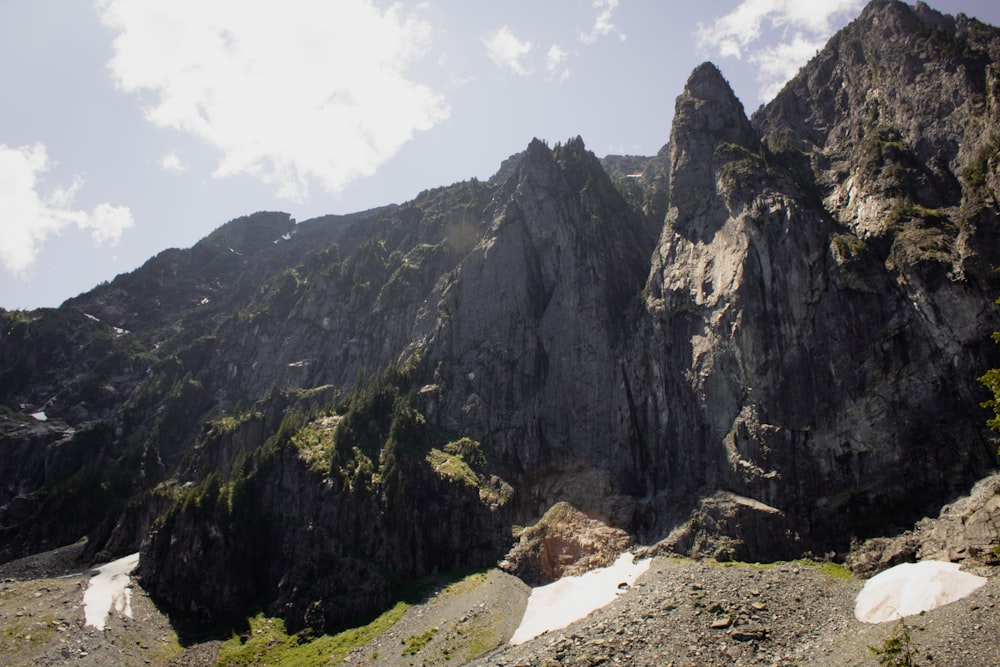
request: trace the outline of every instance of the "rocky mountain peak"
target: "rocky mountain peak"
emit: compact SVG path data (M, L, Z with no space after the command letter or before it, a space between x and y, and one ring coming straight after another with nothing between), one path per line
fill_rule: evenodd
M207 237L199 242L198 246L214 246L226 248L231 252L249 255L269 248L282 237L290 234L294 228L295 222L288 213L262 211L235 219L220 227Z
M693 70L681 95L677 98L670 140L670 191L667 220L675 230L689 236L706 238L712 234L726 215L719 207L717 182L724 176L742 172L754 172L761 164L759 136L745 115L742 105L716 66L706 62ZM731 190L733 185L753 187L754 178L741 178L739 183L724 177L722 187ZM730 165L735 162L741 168L734 170Z
M670 143L678 153L713 142L717 143L726 142L750 148L757 146L756 135L746 116L742 105L717 67L708 61L694 69L676 103L675 114Z
M962 489L997 463L976 378L1000 362L989 334L1000 329L995 266L1000 264L1000 31L961 17L951 21L925 6L875 0L750 121L719 69L708 62L696 68L679 96L667 151L654 159L620 155L610 177L579 136L551 147L537 138L486 183L475 180L426 191L408 203L294 224L287 214L259 213L225 224L191 249L165 251L138 269L50 311L0 315L0 560L89 536L89 553L116 556L142 549L139 581L167 604L211 622L241 616L257 601L294 629L324 630L384 610L391 602L391 581L497 562L511 544L511 525L529 525L563 500L621 537L692 555L765 560L847 550L850 541L906 524ZM576 543L558 538L558 553L576 552Z

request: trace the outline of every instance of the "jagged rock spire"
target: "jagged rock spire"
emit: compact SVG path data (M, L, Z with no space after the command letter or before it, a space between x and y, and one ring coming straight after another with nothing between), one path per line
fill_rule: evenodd
M684 90L677 100L670 142L676 154L694 148L707 141L734 143L749 148L755 148L757 141L756 134L746 116L742 105L716 66L708 61L694 69L687 82Z
M668 221L678 231L699 236L709 235L719 221L711 214L716 193L716 174L721 166L732 159L734 146L741 152L757 153L759 149L759 138L746 116L741 104L715 65L706 62L696 68L690 76L683 92L677 99L671 136L670 203Z

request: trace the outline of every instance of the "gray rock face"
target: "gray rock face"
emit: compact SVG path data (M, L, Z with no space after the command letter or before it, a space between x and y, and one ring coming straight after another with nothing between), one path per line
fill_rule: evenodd
M568 503L561 501L550 508L538 522L520 531L515 545L500 564L501 569L517 576L527 584L537 586L547 584L566 576L579 576L592 569L611 566L619 556L631 546L631 538L623 529L611 527L598 517L589 516L581 512Z
M977 482L965 495L943 507L937 515L923 518L915 524L914 528L897 536L873 538L859 545L849 553L845 563L859 576L868 577L900 563L922 560L938 560L954 562L968 561L996 565L1000 560L997 547L1000 542L1000 474L995 473Z
M613 513L613 494L622 492L612 481L628 463L620 460L623 433L613 396L622 396L620 357L648 270L652 240L646 234L644 221L616 191L595 159L577 138L552 151L535 140L521 161L516 174L494 198L492 218L482 240L435 289L418 326L427 328L415 341L425 349L444 393L439 411L442 425L469 430L522 475L520 500L527 516L539 514L562 498ZM572 483L582 473L594 482L582 485Z
M637 349L645 348L634 364L637 385L651 388L636 419L645 434L651 502L641 518L650 538L665 532L662 520L680 500L729 490L782 510L789 521L789 536L830 546L829 536L869 531L868 522L905 522L929 496L940 498L994 463L994 455L977 422L977 386L964 380L960 389L943 378L974 377L985 367L983 343L997 323L996 312L984 307L982 287L993 282L976 258L993 255L989 235L967 231L949 254L897 263L903 238L924 222L907 218L886 229L893 238L865 237L861 223L845 227L853 213L828 197L821 204L794 164L762 146L717 71L705 64L696 70L679 100L671 138L672 164L669 210L646 291L649 318ZM873 40L870 31L909 9L897 3L875 3L851 30L866 31L865 44ZM779 111L794 101L788 89L756 119L765 132L794 132ZM837 57L843 33L789 87L796 90L817 73L818 63L833 61L856 77L865 71ZM828 112L825 94L796 95L796 119L815 119ZM765 540L746 552L753 558L782 548ZM830 115L845 123L861 114L849 104ZM841 166L851 177L865 170L852 155ZM979 214L984 221L995 220L995 205L986 204ZM882 213L896 204L881 192ZM900 188L899 197L916 199L920 193ZM825 174L819 169L812 184L818 188ZM934 116L920 115L921 123L935 124ZM679 165L697 165L678 174Z
M58 433L5 430L0 471L30 481L31 508L9 490L0 509L2 554L91 534L93 553L127 551L152 526L143 550L141 580L165 601L210 620L240 613L255 599L296 626L328 627L388 603L390 578L497 560L511 544L510 524L528 524L562 500L657 549L756 561L847 550L852 538L888 533L934 510L997 463L976 378L1000 361L989 334L998 328L1000 188L1000 33L994 28L898 2L874 1L751 120L713 64L696 67L679 98L668 144L658 157L608 159L612 178L578 138L551 148L535 140L487 183L472 181L425 192L405 205L293 224L286 214L261 213L228 223L190 250L166 251L139 269L45 314L0 313L0 396L13 410L41 405L61 372L71 370L73 391L48 404L78 430L63 449ZM71 451L80 469L40 473L56 451ZM86 332L99 345L77 360L66 354ZM407 374L374 391L366 383L404 366Z

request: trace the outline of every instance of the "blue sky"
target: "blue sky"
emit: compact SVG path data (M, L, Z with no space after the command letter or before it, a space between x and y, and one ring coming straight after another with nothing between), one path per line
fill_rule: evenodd
M281 3L245 0L0 0L0 308L50 307L136 266L167 247L187 247L229 219L259 210L284 210L298 220L406 201L424 189L473 177L488 178L504 159L538 136L551 144L580 134L594 153L654 154L668 139L675 100L692 68L708 59L719 65L749 113L771 98L829 37L860 13L864 0L714 0L682 3L657 0L512 0L503 4L478 0L287 0ZM930 6L1000 25L1000 4L992 0L938 0Z

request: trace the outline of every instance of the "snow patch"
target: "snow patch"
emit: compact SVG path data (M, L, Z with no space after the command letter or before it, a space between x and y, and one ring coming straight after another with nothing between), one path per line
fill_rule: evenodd
M31 417L38 421L47 421L48 417L44 411L38 411L40 412L31 413Z
M959 564L929 560L916 563L905 563L886 570L868 580L856 598L855 615L858 620L869 623L880 623L918 614L964 598L987 583L985 578L959 571Z
M93 321L98 322L100 322L100 319L88 313L83 313L86 317Z
M508 643L514 645L523 643L545 632L562 628L615 600L617 596L649 568L651 561L647 559L635 562L631 553L625 552L620 555L614 564L608 567L592 570L582 575L564 577L550 584L533 589L520 624Z
M99 630L104 630L108 614L113 610L132 618L130 582L129 574L138 566L139 554L135 553L99 567L95 569L95 574L91 579L83 599L86 624L94 627Z

